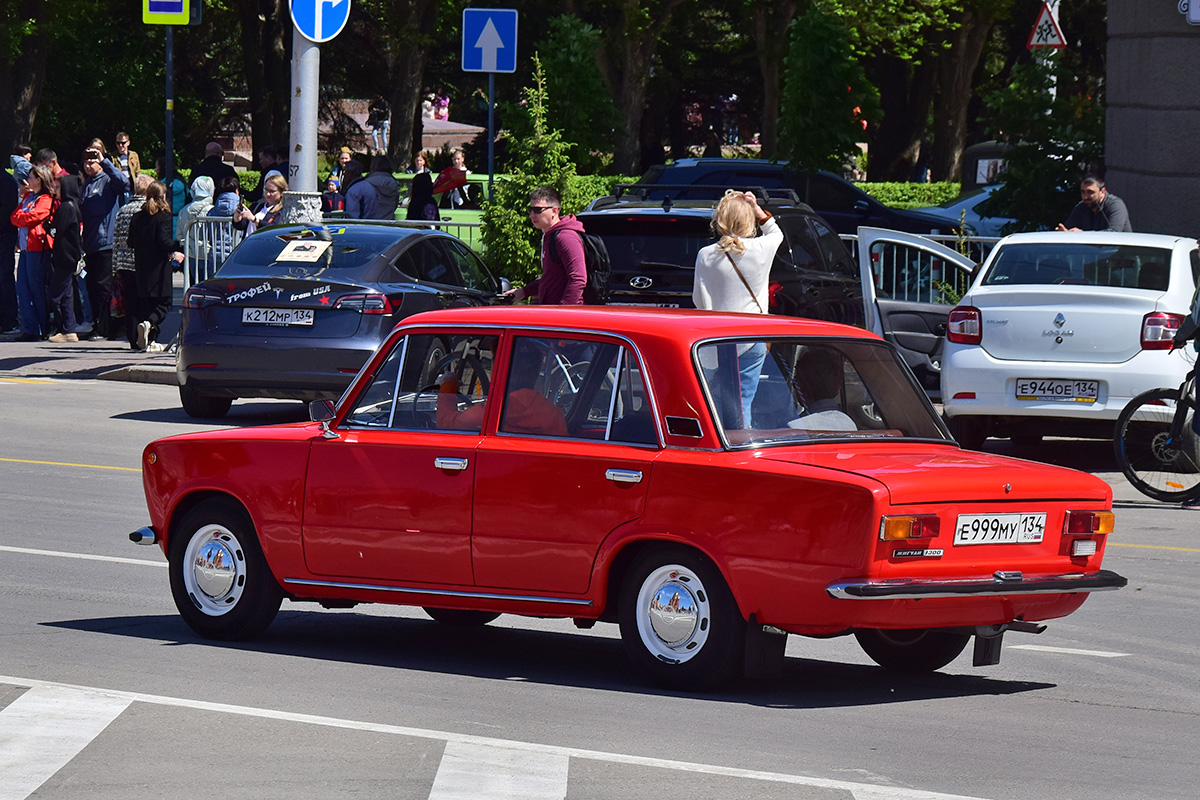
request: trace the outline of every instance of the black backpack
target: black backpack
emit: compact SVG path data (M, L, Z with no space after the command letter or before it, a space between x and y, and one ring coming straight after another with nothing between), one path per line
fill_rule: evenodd
M581 238L584 250L587 279L583 292L583 302L588 305L606 305L609 295L609 283L612 271L609 255L603 239L598 235L577 231ZM556 238L561 231L554 234Z

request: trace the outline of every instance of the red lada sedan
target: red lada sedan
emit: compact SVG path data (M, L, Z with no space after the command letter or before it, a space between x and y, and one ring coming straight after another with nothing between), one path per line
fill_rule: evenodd
M263 632L285 599L342 607L373 602L420 606L443 624L482 625L502 614L573 618L580 626L616 621L631 659L655 682L677 688L708 688L782 664L786 634L820 637L853 634L873 660L893 670L926 671L944 667L974 638L974 664L996 664L1005 631L1042 632L1039 622L1069 615L1094 591L1120 588L1126 579L1100 567L1113 521L1110 488L1098 478L1071 470L959 449L893 347L861 329L795 319L692 311L484 307L418 313L394 329L337 404L315 401L313 422L179 435L152 442L144 451L143 472L151 525L130 535L135 542L159 545L169 560L172 594L187 625L204 637L241 640ZM448 355L435 365L426 356L435 348Z

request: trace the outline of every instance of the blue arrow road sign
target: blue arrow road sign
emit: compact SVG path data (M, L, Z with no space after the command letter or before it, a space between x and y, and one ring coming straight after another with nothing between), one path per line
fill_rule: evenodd
M347 23L351 5L350 0L291 0L290 5L291 16L296 29L306 38L315 43L329 42L340 33Z
M462 70L471 72L512 73L516 71L518 18L516 9L497 9L467 8L463 10Z

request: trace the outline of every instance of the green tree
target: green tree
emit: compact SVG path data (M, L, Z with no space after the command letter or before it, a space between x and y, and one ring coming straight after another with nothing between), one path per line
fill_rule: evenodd
M792 22L790 46L785 61L778 154L805 169L837 169L857 148L864 135L864 122L877 118L878 100L862 68L853 56L850 33L840 19L817 3Z
M1064 219L1078 199L1078 182L1085 173L1102 169L1105 115L1101 99L1086 91L1079 91L1069 83L1075 73L1062 54L1056 53L1013 68L1010 84L986 97L992 111L991 129L995 136L1009 143L1004 183L989 202L993 215L1013 217L1017 221L1010 232L1052 227Z
M536 278L540 273L538 242L539 233L531 225L526 211L530 194L536 188L546 185L556 187L563 195L564 213L578 209L590 198L573 196L574 162L571 157L572 146L563 140L562 132L550 126L549 99L541 61L535 53L533 84L524 90L530 133L525 136L509 138L508 147L511 159L507 178L496 183L492 198L484 206L482 240L491 265L500 274L523 283Z
M561 129L564 141L574 142L577 167L584 172L593 172L608 161L618 120L615 106L599 69L597 56L601 45L601 31L573 15L562 15L551 20L549 35L538 51L545 54L544 63L547 95L556 99L553 107L548 110L547 125Z

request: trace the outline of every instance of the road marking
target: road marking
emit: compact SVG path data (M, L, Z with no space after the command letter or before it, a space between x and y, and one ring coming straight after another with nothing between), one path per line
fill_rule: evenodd
M1053 653L1075 655L1080 655L1104 658L1128 657L1131 654L1116 652L1087 650L1030 644L1020 644L1018 645L1010 645L1007 649L1017 649Z
M132 699L101 692L44 684L35 686L0 711L0 775L4 776L0 786L0 800L24 800L80 752L132 703Z
M1113 542L1109 541L1107 546L1114 547L1121 547L1163 550L1200 553L1200 549L1194 548L1179 547L1173 546L1162 546L1138 544Z
M566 797L569 759L566 755L536 753L512 748L449 742L445 748L428 800L478 800L483 797L492 800L562 800Z
M141 468L136 468L102 465L84 464L65 462L59 462L32 460L9 458L0 458L0 462L70 467L109 470L141 472Z
M332 728L444 741L449 750L451 745L514 751L553 759L576 758L625 765L657 768L792 785L848 791L858 800L984 800L981 798L818 778L804 775L771 772L598 751L369 722L252 707L71 685L39 680L0 675L0 684L37 688L42 687L76 691L129 702L142 702L156 705L231 714L254 718L315 725ZM477 800L492 800L476 793Z
M58 383L54 381L42 379L30 379L8 378L0 378L0 382L7 383L32 384L43 384Z
M43 550L0 545L0 551L29 555L35 555L98 561L159 567L165 568L169 565L164 561L153 561L146 559L127 558Z

